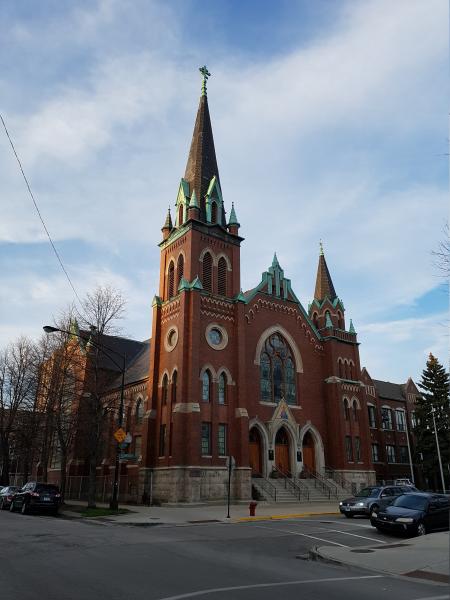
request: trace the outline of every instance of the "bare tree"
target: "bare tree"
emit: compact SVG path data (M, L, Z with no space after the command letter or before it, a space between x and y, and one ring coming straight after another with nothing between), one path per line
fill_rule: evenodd
M96 485L97 465L102 451L105 429L108 422L110 406L105 401L106 391L111 382L117 378L117 369L111 369L111 365L105 364L105 357L110 357L115 362L121 360L112 354L103 336L119 333L118 322L124 317L125 301L121 293L108 286L98 288L92 293L87 295L81 310L77 315L82 328L90 331L90 339L85 346L87 354L83 413L85 421L90 424L86 429L86 446L89 464L88 507L96 507Z
M449 226L448 221L443 228L444 234L444 239L440 242L437 250L432 252L432 253L435 258L435 263L438 268L447 280L450 275L450 245L449 230Z
M36 404L36 393L38 382L37 372L35 366L35 346L27 337L21 337L16 342L12 343L0 353L0 447L2 462L0 484L8 485L11 462L11 449L13 445L19 446L21 442L20 436L27 424L30 411L34 411Z

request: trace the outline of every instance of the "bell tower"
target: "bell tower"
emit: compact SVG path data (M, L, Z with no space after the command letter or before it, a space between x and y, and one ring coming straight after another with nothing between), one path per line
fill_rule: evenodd
M163 501L184 502L223 498L226 475L226 457L232 454L242 469L235 478L234 497L248 499L250 491L250 472L248 468L248 418L239 398L240 354L243 350L243 343L239 341L239 330L243 317L243 298L240 292L240 225L233 205L227 219L216 156L207 96L207 82L210 75L206 67L199 68L202 75L201 94L184 176L179 183L173 218L169 208L163 227L160 248L160 278L158 295L154 297L149 386L148 432L144 471L152 471L154 496Z

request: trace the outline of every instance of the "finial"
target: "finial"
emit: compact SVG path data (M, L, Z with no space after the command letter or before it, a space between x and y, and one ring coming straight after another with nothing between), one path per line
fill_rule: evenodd
M276 253L275 251L272 263L272 267L280 266L279 265L278 259Z
M354 334L355 333L356 333L353 323L352 319L350 319L350 321L349 332Z
M237 219L235 210L234 205L233 201L229 220L228 225L238 225L239 227L239 223Z
M320 246L320 256L324 256L324 253L322 240L321 239L319 244Z
M211 75L206 66L205 64L204 66L200 67L199 70L203 77L202 84L201 92L201 96L207 96L207 81L208 79Z

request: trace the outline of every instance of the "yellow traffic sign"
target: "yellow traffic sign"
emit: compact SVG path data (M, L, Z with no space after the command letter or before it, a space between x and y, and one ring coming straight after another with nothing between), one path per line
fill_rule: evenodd
M114 436L117 441L117 442L122 443L126 437L127 434L126 433L121 427L114 432Z

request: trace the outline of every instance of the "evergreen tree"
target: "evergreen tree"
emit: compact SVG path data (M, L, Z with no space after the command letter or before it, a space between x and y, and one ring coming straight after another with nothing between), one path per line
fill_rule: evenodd
M434 428L433 412L437 430L446 487L448 490L450 477L449 473L450 449L449 435L450 431L449 422L449 375L436 358L430 353L421 381L418 385L422 392L417 402L415 411L416 421L414 432L416 438L415 451L417 463L422 463L424 476L428 481L428 485L436 490L441 490L441 480Z

